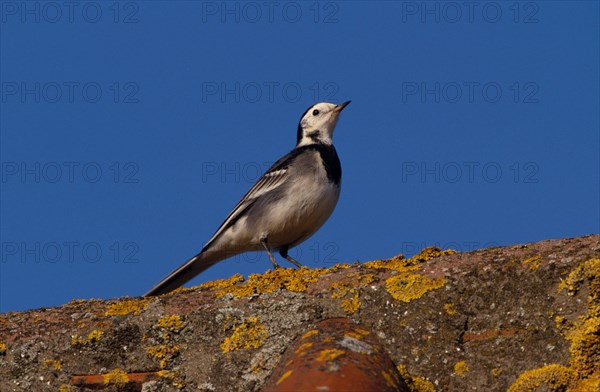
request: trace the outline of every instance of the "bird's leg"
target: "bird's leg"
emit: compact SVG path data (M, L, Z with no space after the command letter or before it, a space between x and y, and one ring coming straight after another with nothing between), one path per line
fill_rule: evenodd
M293 258L292 257L288 255L288 248L289 247L285 246L280 249L280 255L284 258L291 262L293 264L298 268L302 268L302 265Z
M260 241L263 247L267 253L273 265L274 269L279 268L281 267L277 264L277 263L272 253L269 248L268 244L267 243L267 237L262 237L261 236Z

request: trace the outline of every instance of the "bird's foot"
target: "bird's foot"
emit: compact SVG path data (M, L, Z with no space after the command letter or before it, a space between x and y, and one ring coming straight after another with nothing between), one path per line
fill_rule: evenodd
M273 269L281 268L276 261L268 245L266 236L260 239L260 241L263 247L267 253L273 266Z
M300 263L290 256L288 254L288 248L287 246L280 248L280 254L281 256L289 261L298 268L302 268L303 267Z
M284 257L298 268L300 269L304 266L301 264L293 258L290 256L288 255Z

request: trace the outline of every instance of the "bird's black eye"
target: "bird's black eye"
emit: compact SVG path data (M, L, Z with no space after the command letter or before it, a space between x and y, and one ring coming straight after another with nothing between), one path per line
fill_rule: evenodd
M315 117L316 116L320 113L319 110L315 109L312 113Z

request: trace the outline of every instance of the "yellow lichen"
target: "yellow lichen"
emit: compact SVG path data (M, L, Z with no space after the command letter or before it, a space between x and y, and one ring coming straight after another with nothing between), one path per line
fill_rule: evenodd
M390 259L384 260L379 260L371 261L363 263L363 267L374 269L383 269L400 271L417 270L419 269L418 262L411 259L406 259L403 254L398 254L400 255L395 256Z
M457 312L453 304L451 303L446 303L444 306L444 308L445 312L449 315L455 315Z
M432 246L433 247L428 247L424 249L418 254L412 257L411 260L420 263L434 259L440 257L448 255L456 254L457 252L452 249L442 250L438 247Z
M530 270L535 270L539 268L541 264L541 258L538 254L538 256L534 256L526 259L522 261L523 266L528 266Z
M433 383L430 381L424 378L420 377L413 377L413 383L414 389L411 389L411 391L426 392L434 392L436 391Z
M347 314L353 314L358 311L362 303L360 299L360 293L361 289L372 283L374 280L373 274L352 274L345 280L340 282L336 282L331 285L332 294L332 298L342 299L341 307Z
M339 270L350 268L353 265L349 264L337 264L333 266L326 269L329 273L335 272Z
M568 392L598 392L600 389L600 374L594 374L588 378L581 380L576 381L576 383Z
M301 339L305 339L311 336L315 335L319 333L319 331L315 329L314 329L306 332L301 338Z
M457 376L462 377L469 371L469 367L467 363L464 361L460 361L456 363L454 367L454 372Z
M559 315L556 315L554 321L555 319L555 324L558 329L562 329L564 328L567 321L567 319L566 318Z
M268 370L269 372L273 368L268 365L269 361L269 359L261 355L258 355L252 359L251 365L250 369L253 374L258 374L260 373Z
M397 376L395 374L391 375L387 372L382 370L381 373L383 377L386 381L387 386L396 390L398 389L398 384L396 380L394 380L395 377L393 376Z
M71 386L67 384L61 384L59 387L59 392L71 392L72 390Z
M348 289L348 288L341 289L343 284L337 283L332 284L333 293L331 294L331 298L342 298L342 308L345 312L349 314L353 314L360 309L361 303L358 290L353 288ZM348 298L343 298L348 295L351 296Z
M206 282L199 285L187 288L181 287L166 294L168 295L198 290L205 290L220 289L227 288L240 282L244 282L244 277L240 274L236 274L227 279L222 279Z
M549 365L522 373L509 390L510 392L519 391L532 391L545 384L549 390L564 390L585 392L590 391L597 391L600 384L600 259L595 258L582 263L574 269L568 275L558 286L559 291L566 290L569 295L576 295L584 282L588 282L587 314L583 315L571 326L566 326L566 319L561 316L554 317L558 329L565 330L566 339L572 343L569 349L571 358L569 367L558 364Z
M85 337L79 336L78 334L72 335L71 344L74 346L83 346L95 343L101 339L104 334L104 332L100 330L93 330Z
M251 274L246 281L242 275L237 274L229 278L205 283L191 288L191 290L202 289L213 290L215 296L219 298L231 293L236 299L262 293L271 293L282 289L295 292L305 292L309 285L317 281L320 276L334 272L341 269L349 268L350 264L339 264L329 268L322 268L310 269L305 267L298 269L290 268L286 269L280 268L268 271L263 274ZM402 254L388 260L381 260L364 263L365 268L386 269L401 271L419 270L418 264L433 258L455 253L453 250L443 250L433 247L425 249L411 259L405 259ZM349 314L355 313L361 305L359 290L355 287L348 297L344 297L342 301L342 307ZM369 283L360 282L361 287ZM180 289L175 292L190 289Z
M499 377L502 373L502 369L498 368L493 368L491 371L492 376L495 377Z
M302 343L294 352L299 356L302 356L306 354L306 350L307 350L314 345L313 344L312 342Z
M47 359L43 361L43 365L44 369L47 369L51 367L56 370L62 370L62 362L59 360L53 360Z
M276 385L279 385L281 383L293 373L293 371L292 370L288 370L277 380Z
M238 274L229 279L216 282L211 282L203 284L199 287L207 287L216 289L215 296L219 298L231 293L235 298L240 298L262 293L272 293L282 289L295 292L305 292L309 285L317 281L320 276L331 272L331 269L318 268L314 269L310 269L305 266L299 269L289 268L279 268L265 272L264 274L251 274L246 281Z
M584 319L576 323L573 329L567 333L566 339L572 342L569 350L571 357L571 367L583 376L588 376L596 372L600 373L600 317L585 317Z
M397 369L406 385L407 385L410 392L435 392L435 388L433 383L424 378L416 376L410 374L405 366L400 364L401 365L397 365Z
M247 349L252 348L257 349L265 343L267 335L265 326L259 322L258 318L254 317L249 317L245 322L235 327L231 335L223 340L220 346L222 351L226 353L243 348Z
M343 335L359 340L360 340L365 336L369 335L370 333L369 331L357 328L352 331L347 332Z
M184 328L184 324L180 316L176 315L168 315L170 316L165 316L160 319L156 325L161 328L163 328L169 331L174 333L178 333Z
M0 344L0 355L4 355L5 354L7 349L5 344L1 343Z
M88 300L84 299L73 299L67 304L70 305L80 305L84 304L88 302Z
M366 268L385 269L396 271L400 273L391 277L386 280L386 290L391 294L394 299L406 302L422 297L427 292L443 287L446 281L442 278L434 279L430 279L418 274L413 274L409 271L415 271L420 269L423 262L439 257L456 253L454 250L442 250L436 247L430 247L424 249L418 254L409 259L407 259L401 254L388 260L380 260L363 263Z
M556 364L551 364L537 369L525 371L517 379L509 388L507 392L532 392L538 390L543 384L551 391L565 390L571 383L575 375L572 370L562 365Z
M419 264L441 256L451 255L457 253L455 250L449 249L445 250L435 247L429 247L424 249L416 255L408 259L407 260L402 253L387 260L379 260L362 263L367 268L395 270L402 272L412 270L419 270Z
M158 372L159 376L164 379L174 387L178 389L183 389L186 385L179 372L167 370L162 370Z
M567 290L570 295L574 295L577 293L582 282L587 279L591 281L592 285L597 291L595 294L600 296L600 287L596 287L599 283L594 284L600 274L600 259L596 258L595 259L591 259L581 264L572 271L559 285L559 290ZM600 299L597 297L594 299Z
M318 357L316 359L317 362L323 362L332 361L339 357L340 356L345 354L345 350L335 349L325 349L320 352Z
M588 313L580 318L567 333L566 337L571 343L570 349L572 369L576 371L584 377L600 373L600 259L591 259L577 266L560 285L560 287L567 290L571 295L575 295L584 281L588 280L588 297L587 301L588 309Z
M128 373L120 369L115 369L108 373L102 375L104 385L113 385L119 388L123 388L129 381Z
M238 283L244 282L244 277L239 273L234 275L227 279L223 279L207 282L195 287L195 288L200 289L225 289L230 287Z
M331 285L332 294L331 297L337 299L343 298L348 292L348 291L352 289L348 287L346 283L336 282Z
M229 313L227 313L224 318L222 322L221 321L223 331L227 331L231 329L235 325L239 324L238 320Z
M419 274L401 273L386 280L386 289L394 299L405 302L409 302L413 300L421 298L427 292L441 288L445 285L445 278L431 279Z
M360 299L358 291L353 289L350 293L353 295L349 298L343 299L341 304L342 308L345 312L349 314L353 314L357 312L360 307L362 303Z
M149 301L148 299L135 299L133 300L125 300L114 304L108 305L105 312L105 316L125 315L132 314L138 315L142 313L148 305Z
M155 346L151 346L147 348L147 354L154 357L159 360L160 369L164 369L169 361L180 353L180 346L176 345L157 345Z

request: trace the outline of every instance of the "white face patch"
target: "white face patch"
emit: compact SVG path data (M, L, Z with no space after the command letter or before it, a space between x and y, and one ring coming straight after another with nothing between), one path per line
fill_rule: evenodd
M335 110L336 106L335 104L327 103L318 103L309 109L301 120L300 124L302 128L302 138L298 145L304 145L316 143L332 144L332 137L340 112Z

